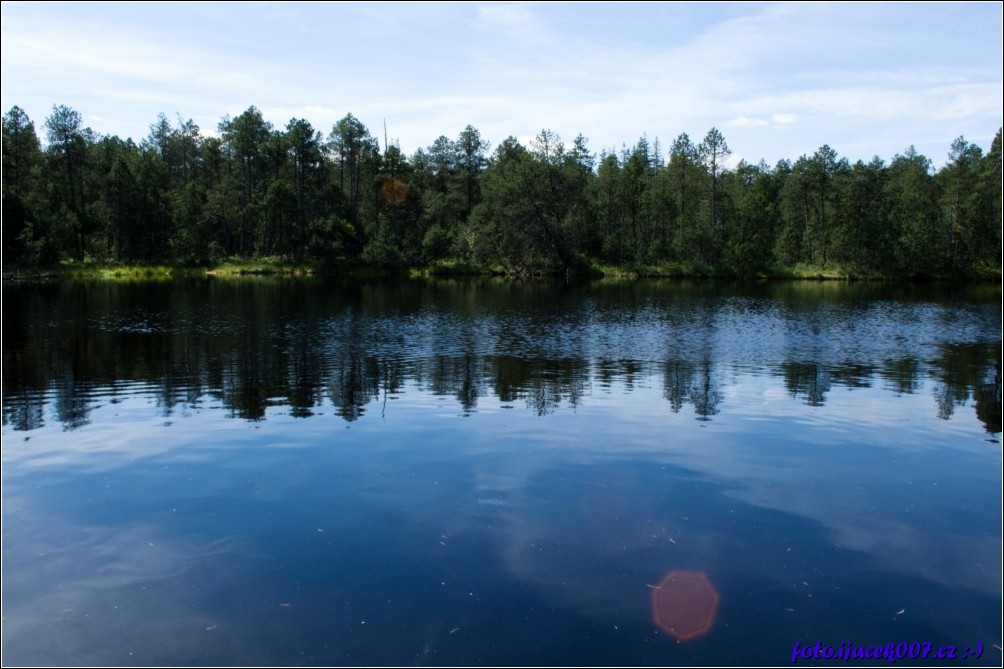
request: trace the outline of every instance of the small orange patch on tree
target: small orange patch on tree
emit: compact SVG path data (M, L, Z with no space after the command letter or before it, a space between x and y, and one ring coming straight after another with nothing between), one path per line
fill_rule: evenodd
M387 203L396 206L402 204L406 199L408 192L408 184L400 178L392 176L383 182L381 186L381 195Z

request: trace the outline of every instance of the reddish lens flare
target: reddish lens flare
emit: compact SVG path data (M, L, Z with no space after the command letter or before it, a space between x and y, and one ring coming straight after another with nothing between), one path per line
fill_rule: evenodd
M680 641L687 641L706 634L713 626L720 598L718 592L705 574L701 572L673 571L666 575L652 593L652 608L654 621L658 627Z

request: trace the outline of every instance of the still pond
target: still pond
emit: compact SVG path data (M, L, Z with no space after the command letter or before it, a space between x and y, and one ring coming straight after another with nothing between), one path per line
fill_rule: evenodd
M512 282L489 280L332 280L256 278L134 283L9 284L3 287L2 567L3 665L674 665L791 664L794 646L956 646L955 666L1001 665L1001 289L842 283ZM690 585L660 613L675 571Z

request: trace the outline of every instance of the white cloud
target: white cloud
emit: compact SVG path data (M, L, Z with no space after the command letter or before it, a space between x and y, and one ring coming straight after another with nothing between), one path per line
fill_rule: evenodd
M744 116L739 116L724 124L729 127L760 127L768 125L767 121L757 118L751 118Z

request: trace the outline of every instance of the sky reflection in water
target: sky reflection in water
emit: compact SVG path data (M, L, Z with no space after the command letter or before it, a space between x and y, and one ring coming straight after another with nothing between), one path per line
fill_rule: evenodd
M4 287L3 589L5 663L80 664L711 664L788 662L794 643L921 641L988 648L977 664L999 664L1001 588L1000 293L987 298L863 286L732 286L649 283L577 287L481 282L391 282L358 285L265 281ZM715 623L708 635L679 644L653 624L649 589L671 570L704 571L722 595Z

